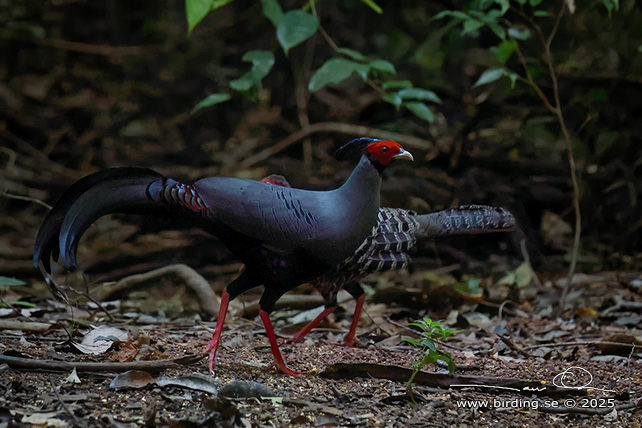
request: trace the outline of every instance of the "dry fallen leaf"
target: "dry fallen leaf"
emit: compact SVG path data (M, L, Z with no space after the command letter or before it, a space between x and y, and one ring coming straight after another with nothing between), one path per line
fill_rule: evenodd
M114 327L102 326L90 331L90 332L85 335L80 343L73 342L74 346L83 353L97 355L102 354L109 350L114 342L123 342L128 340L128 332Z
M144 387L155 381L151 374L145 371L137 370L131 370L124 373L117 375L112 381L109 386L109 388L119 389L122 388L136 388L136 389Z

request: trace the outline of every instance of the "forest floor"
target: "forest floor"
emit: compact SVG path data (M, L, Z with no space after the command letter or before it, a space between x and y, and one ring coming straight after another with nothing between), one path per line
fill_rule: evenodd
M215 321L203 317L193 290L184 286L185 281L161 279L124 291L99 305L85 299L68 306L45 296L32 307L17 305L3 309L0 365L0 427L137 427L266 427L270 426L435 427L511 426L534 427L641 427L642 421L642 359L638 348L642 322L640 274L606 273L576 276L570 297L576 309L560 315L555 312L563 281L551 275L547 281L531 283L519 302L499 305L469 299L455 307L452 296L437 313L444 314L442 325L459 331L439 347L450 352L458 368L451 378L445 366L433 363L422 370L433 375L419 376L413 388L416 405L405 392L410 369L423 355L402 339L420 337L418 331L408 326L414 315L427 316L426 310L416 310L445 289L420 287L417 278L447 277L448 268L433 272L420 270L382 275L372 289L359 324L359 342L354 348L342 346L355 303L346 295L340 295L341 309L300 343L282 344L284 358L292 369L312 372L304 376L290 377L274 370L268 341L256 311L256 294L250 293L232 302L213 374L209 372L202 353ZM286 338L317 314L322 301L306 287L295 290L272 315L277 333ZM4 292L4 301L19 301L28 293L23 285ZM239 267L231 264L228 274Z

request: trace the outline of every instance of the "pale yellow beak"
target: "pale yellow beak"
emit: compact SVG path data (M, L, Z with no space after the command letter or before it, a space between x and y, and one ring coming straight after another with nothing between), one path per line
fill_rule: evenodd
M392 160L397 160L401 159L405 160L414 161L414 158L412 154L408 151L402 148L400 152L396 154L391 157Z

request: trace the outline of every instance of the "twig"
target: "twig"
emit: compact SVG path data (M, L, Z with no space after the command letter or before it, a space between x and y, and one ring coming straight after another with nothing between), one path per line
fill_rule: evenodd
M436 150L434 144L430 141L409 135L392 132L360 125L356 125L333 122L320 122L301 129L273 145L243 160L239 165L242 168L248 168L260 162L265 160L311 134L322 132L333 132L359 136L367 135L375 138L388 139L392 139L407 146L429 151Z
M514 351L524 356L528 357L532 357L533 356L522 347L513 342L510 337L506 335L502 335L498 334L497 337L499 337L501 341L513 351Z
M0 320L0 330L17 330L35 332L44 332L48 330L52 327L52 323L32 322L27 322L12 320Z
M139 361L119 363L109 362L105 361L101 362L72 362L53 360L43 360L3 355L0 355L0 364L6 364L15 369L54 371L69 371L75 368L78 371L103 372L122 372L132 370L142 370L152 372L157 372L183 365L195 364L208 354L201 355L191 355L177 359L167 360Z
M642 302L628 301L624 300L620 295L614 295L613 298L615 305L609 307L605 309L600 313L600 317L606 317L612 312L622 309L638 310L642 309Z
M67 413L73 418L76 423L76 424L80 424L80 421L76 416L68 407L62 399L60 395L57 390L56 385L51 377L52 376L48 376L48 379L51 385L53 391L60 404L65 411Z
M8 198L25 201L32 202L39 204L50 210L52 209L52 206L39 199L33 197L10 194L5 191L1 191L0 195Z
M555 347L583 346L604 345L615 345L620 347L625 346L631 346L633 349L638 348L642 349L642 346L630 343L603 341L595 340L597 341L583 341L567 342L535 345L527 346L521 349L525 351L533 349L548 347L554 348Z
M31 43L38 45L52 47L52 48L103 56L139 56L146 53L162 50L161 45L151 46L116 46L100 44L91 44L55 38L42 38L42 39L30 37L16 37L15 34L9 34L3 31L0 35L0 39L18 40L22 42Z

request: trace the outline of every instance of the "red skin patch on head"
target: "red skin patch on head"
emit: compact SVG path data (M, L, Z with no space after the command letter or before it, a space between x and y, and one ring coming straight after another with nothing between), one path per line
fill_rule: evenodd
M385 166L389 165L392 160L392 157L400 152L403 148L400 144L392 140L384 140L378 141L372 143L367 146L367 151L383 165Z

